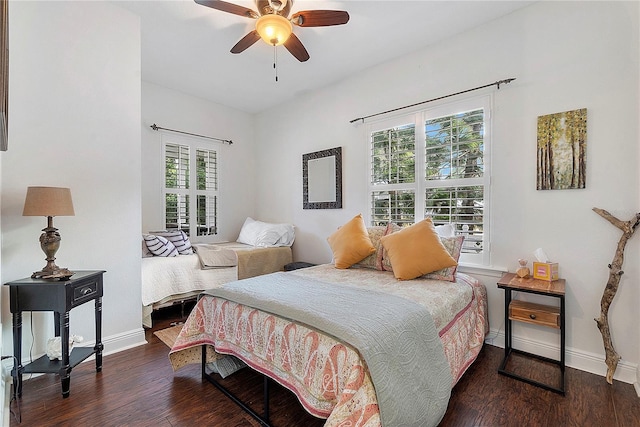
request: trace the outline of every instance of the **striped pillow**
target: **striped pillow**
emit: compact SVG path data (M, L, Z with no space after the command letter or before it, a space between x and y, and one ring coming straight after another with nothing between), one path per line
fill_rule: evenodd
M165 238L161 236L151 235L144 235L144 239L147 246L153 255L157 256L166 257L170 257L177 256L178 252L175 246L170 241Z
M174 230L172 231L155 232L154 234L165 238L170 241L174 245L177 250L179 254L183 255L194 254L189 238L185 232L181 230Z

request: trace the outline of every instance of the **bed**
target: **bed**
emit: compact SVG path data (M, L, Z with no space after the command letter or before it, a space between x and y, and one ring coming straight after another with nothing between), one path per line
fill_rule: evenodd
M393 272L364 268L338 269L333 265L326 264L309 268L240 280L203 295L190 315L169 354L174 371L190 363L209 363L227 355L232 355L291 390L308 412L317 417L327 419L325 426L437 425L445 413L451 389L478 355L489 329L486 289L478 280L458 272L453 281L421 278L399 282ZM340 337L343 332L325 325L325 320L316 321L314 315L327 310L330 317L339 316L339 307L346 307L347 316L357 321L346 329L357 330L380 312L388 311L391 318L401 319L399 325L384 317L377 329L390 329L391 341L373 353L368 344L358 348ZM297 287L314 303L301 308L280 307ZM247 287L257 300L224 292ZM421 315L407 318L405 314L414 310ZM363 315L357 314L359 301L363 307ZM336 298L338 292L346 292L349 296ZM206 360L202 361L203 348L206 348ZM286 281L291 287L281 288ZM432 335L420 336L429 331ZM408 386L414 380L419 383Z
M200 292L217 287L235 280L257 276L283 270L285 265L292 262L292 252L290 246L259 247L237 242L216 243L216 246L235 251L237 255L237 266L213 268L203 268L197 253L167 257L157 256L142 258L142 297L143 325L147 327L152 327L152 319L151 315L154 310L190 299L195 299ZM198 245L194 245L197 251Z

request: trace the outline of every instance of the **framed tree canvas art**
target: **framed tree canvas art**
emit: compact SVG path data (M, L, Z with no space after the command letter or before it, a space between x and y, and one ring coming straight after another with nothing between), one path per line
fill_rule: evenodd
M537 130L537 190L566 189L584 189L586 182L586 154L587 132L587 108L552 114L538 117Z

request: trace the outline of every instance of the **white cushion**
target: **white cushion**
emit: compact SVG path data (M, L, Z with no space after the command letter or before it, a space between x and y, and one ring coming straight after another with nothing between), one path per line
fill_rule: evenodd
M277 224L258 221L248 217L245 221L237 239L238 242L254 246L291 246L295 238L295 234L293 226L289 224Z
M250 217L247 217L242 227L236 242L247 244L250 245L254 245L259 231L259 224L254 220Z
M152 253L156 256L166 257L170 257L177 256L178 252L175 246L170 241L165 238L161 236L151 235L143 235L144 239L147 246L151 253Z
M446 238L451 237L455 237L455 228L454 224L450 223L448 224L447 224L435 226L436 233L441 237L445 237Z

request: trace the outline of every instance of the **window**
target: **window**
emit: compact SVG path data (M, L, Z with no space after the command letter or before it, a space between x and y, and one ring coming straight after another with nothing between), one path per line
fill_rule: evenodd
M465 241L460 261L482 264L489 264L488 252L489 148L490 96L440 106L370 124L369 130L371 154L369 175L371 212L370 225L383 225L390 221L405 227L428 217L432 218L435 225L454 223L457 234L465 234Z
M218 174L217 176L218 154L216 150L200 147L188 141L184 142L178 142L171 140L164 143L164 153L163 157L165 161L164 174L164 213L166 229L180 229L184 231L190 236L205 236L217 234Z

